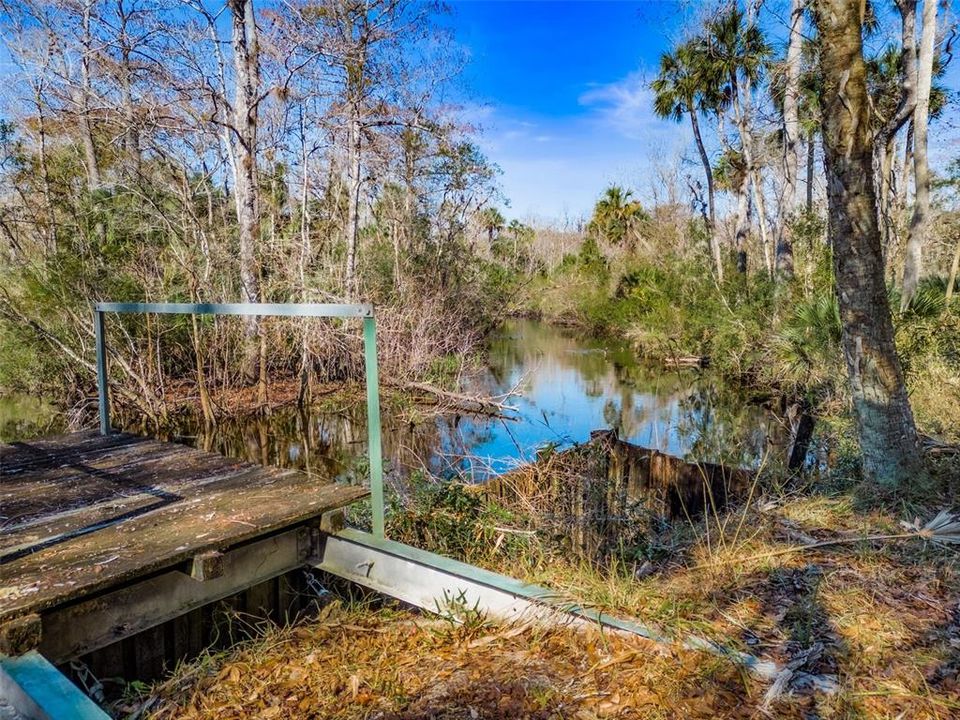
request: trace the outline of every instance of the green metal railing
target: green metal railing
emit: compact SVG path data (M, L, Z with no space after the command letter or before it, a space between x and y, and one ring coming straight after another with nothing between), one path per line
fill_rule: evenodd
M372 304L280 304L258 303L122 303L102 302L93 306L99 399L100 430L103 435L111 433L105 319L106 313L129 314L170 314L349 318L362 318L364 327L364 347L367 405L368 442L373 534L380 537L384 537L384 502L380 407L375 318Z

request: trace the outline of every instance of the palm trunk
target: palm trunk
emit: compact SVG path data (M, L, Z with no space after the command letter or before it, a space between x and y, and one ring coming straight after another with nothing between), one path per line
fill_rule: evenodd
M873 141L870 129L865 65L862 52L863 4L857 0L816 0L820 33L823 40L821 62L825 83L823 128L831 234L833 238L835 279L842 323L842 344L846 361L866 478L893 489L917 479L922 468L915 426L894 341L894 333L884 280L873 171Z
M700 157L706 177L708 196L709 227L708 227L710 247L714 263L718 281L723 283L723 267L719 241L716 230L715 213L715 194L713 174L711 165L702 140L695 108L691 108L689 113L693 132Z
M916 292L922 268L922 248L929 232L930 210L930 177L928 165L927 146L930 99L935 46L938 2L934 0L924 0L922 22L921 38L918 59L918 74L916 93L917 100L914 112L914 172L915 194L914 212L911 219L905 251L901 301L901 312L908 307Z

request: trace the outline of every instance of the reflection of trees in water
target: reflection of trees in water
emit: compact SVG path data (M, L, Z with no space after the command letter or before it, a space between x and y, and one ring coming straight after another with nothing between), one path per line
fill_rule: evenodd
M565 443L586 438L572 437L572 427L582 433L584 418L572 415L582 411L576 396L592 398L589 411L598 424L615 429L622 438L680 453L693 460L714 461L746 466L755 465L771 438L776 447L786 447L784 427L769 413L700 374L641 364L623 347L578 338L540 323L518 322L491 344L488 370L473 378L472 391L494 395L509 390L524 373L530 373L528 395L513 401L522 408L523 418L516 422L457 416L438 417L415 425L395 422L386 411L383 418L383 446L388 473L394 477L422 467L440 475L466 472L487 476L490 470L473 452L483 446L496 446L501 461L530 455L532 447L521 447L517 439L534 425L543 427L526 435L528 443ZM259 463L297 468L332 477L349 477L364 474L367 448L366 412L362 402L340 408L302 412L292 407L266 416L227 419L211 430L204 429L201 418L185 418L170 432L208 450ZM575 409L555 417L553 408L537 406L537 400L563 396Z
M210 451L260 464L294 468L330 477L352 478L358 458L365 460L368 446L365 409L336 412L304 411L288 407L269 414L226 419L212 428L204 427L201 417L183 418L168 434L173 437ZM441 435L454 436L455 418L444 418L440 424L424 423L418 425L384 422L382 444L388 470L428 467L441 443ZM441 434L441 424L448 428Z
M604 420L608 427L616 431L618 435L622 433L622 419L624 414L620 407L617 405L613 399L608 399L604 405L603 414Z
M759 463L766 452L771 451L770 460L776 462L784 461L789 439L788 434L770 411L751 403L743 397L712 384L698 384L679 404L681 416L676 428L689 448L686 457L699 460L708 460L734 466L753 466Z

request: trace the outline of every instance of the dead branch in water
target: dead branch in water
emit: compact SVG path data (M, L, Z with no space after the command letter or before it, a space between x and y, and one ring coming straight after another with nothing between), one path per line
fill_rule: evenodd
M515 411L514 407L503 402L510 394L495 398L469 395L447 391L427 383L387 381L385 385L404 391L420 393L423 397L417 399L421 402L429 402L466 413L486 415L501 418L511 419Z

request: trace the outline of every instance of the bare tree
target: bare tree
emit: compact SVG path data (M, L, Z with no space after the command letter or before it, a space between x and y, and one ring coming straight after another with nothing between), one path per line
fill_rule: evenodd
M91 114L92 82L91 70L94 58L93 36L92 27L94 9L96 4L95 0L84 0L82 7L82 24L80 68L81 68L81 85L79 89L77 103L79 110L81 137L83 145L88 176L88 183L91 190L97 190L101 184L101 177L97 152L94 141Z
M916 101L913 111L913 151L915 194L914 212L911 219L905 253L901 302L901 310L906 310L916 292L922 267L922 247L929 233L930 215L930 176L928 164L928 125L930 117L930 101L936 40L938 0L923 0L921 39L917 60Z
M231 41L235 78L235 89L233 102L234 194L238 222L239 242L240 284L244 303L260 302L260 283L257 250L260 240L260 192L258 168L258 113L260 86L259 51L253 0L229 0L228 5L231 15L232 37ZM246 358L244 371L248 382L252 383L265 371L260 361L260 348L257 339L260 333L258 318L249 316L245 319L247 339Z
M785 81L783 105L783 157L784 179L783 196L775 257L777 274L784 279L793 276L793 249L790 224L797 205L797 181L800 149L799 142L800 129L799 106L803 35L803 22L806 0L791 0L790 31L785 63Z
M883 244L889 260L897 240L897 224L895 217L897 207L894 178L901 174L901 184L906 184L908 177L896 171L894 159L897 143L897 135L913 116L917 98L916 0L895 0L901 20L901 41L899 69L897 80L900 90L898 102L892 113L887 117L882 117L876 143L879 155L879 180L878 209L882 223ZM911 122L907 143L912 137L912 126Z

